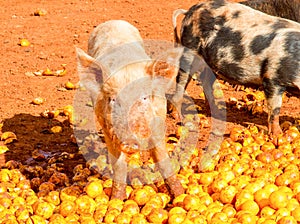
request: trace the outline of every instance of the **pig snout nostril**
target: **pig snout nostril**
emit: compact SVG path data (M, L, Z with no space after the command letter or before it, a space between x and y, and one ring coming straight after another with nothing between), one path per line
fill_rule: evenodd
M124 152L131 153L136 152L136 149L137 151L140 147L139 143L135 140L131 139L127 140L126 140L122 142L121 146L121 150Z

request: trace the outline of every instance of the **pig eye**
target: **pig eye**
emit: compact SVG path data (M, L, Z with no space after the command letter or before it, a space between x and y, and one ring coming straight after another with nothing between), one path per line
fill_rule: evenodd
M113 104L115 103L116 99L113 97L109 97L109 102Z
M149 98L149 96L145 96L141 97L142 101L147 101Z

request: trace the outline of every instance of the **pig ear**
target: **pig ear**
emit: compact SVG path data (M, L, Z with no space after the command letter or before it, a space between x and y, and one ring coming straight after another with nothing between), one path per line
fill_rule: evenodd
M103 71L100 64L96 60L96 59L92 57L87 54L82 50L80 48L76 48L77 57L78 69L78 70L80 81L86 89L90 92L92 96L96 96L99 92L100 86L103 82L104 78L103 75Z
M177 47L179 48L174 48L167 50L167 51L163 56L156 60L151 63L148 69L154 77L162 78L167 81L168 85L168 89L172 83L174 84L176 80L176 76L177 76L179 70L180 60L181 57L183 52L183 48L181 47Z

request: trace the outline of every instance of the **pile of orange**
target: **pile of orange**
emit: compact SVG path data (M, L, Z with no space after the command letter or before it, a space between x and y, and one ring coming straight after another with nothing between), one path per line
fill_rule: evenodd
M137 179L134 185L126 187L127 200L110 199L111 179L103 180L98 176L87 171L84 175L88 176L86 184L82 181L63 188L58 187L50 183L40 183L40 192L34 192L31 185L35 182L29 180L17 169L0 169L0 223L24 223L28 224L53 223L128 223L132 224L143 223L167 223L171 224L184 223L202 223L213 224L230 223L234 224L241 223L275 224L300 223L300 135L297 125L290 125L284 133L278 136L276 141L255 126L247 128L233 128L228 138L224 139L217 154L206 161L208 165L200 172L196 172L192 164L202 152L195 149L190 155L190 163L181 168L177 176L185 189L185 193L174 198L166 191L161 189L162 182L144 187ZM139 158L134 154L129 164L134 167L140 165ZM64 113L72 117L72 107L64 107ZM170 146L170 153L174 153L177 149ZM102 156L99 160L106 162L106 157ZM185 129L181 128L181 133Z

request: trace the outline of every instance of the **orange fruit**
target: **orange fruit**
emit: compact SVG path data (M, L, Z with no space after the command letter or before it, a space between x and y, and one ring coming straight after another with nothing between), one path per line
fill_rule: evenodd
M288 198L286 192L280 191L281 190L277 190L271 193L269 198L270 206L271 207L275 209L283 208L287 206L288 202Z
M65 224L67 223L62 215L58 214L54 214L50 217L49 224Z
M146 224L148 223L144 215L142 214L135 214L137 215L133 215L131 220L131 224Z
M132 199L137 202L138 205L141 206L146 204L150 199L150 195L148 190L146 189L134 189L131 195L130 199Z
M176 206L172 208L169 210L169 215L180 214L184 215L188 212L186 210L181 207Z
M266 142L261 146L261 150L264 152L270 151L269 152L275 149L275 145L271 142Z
M80 195L75 201L75 202L77 206L77 213L80 214L93 214L96 208L96 204L94 200L88 196L86 195Z
M105 215L107 211L108 206L106 205L100 204L102 205L98 205L93 216L95 220L103 220Z
M228 186L227 181L221 178L217 178L219 179L214 180L212 184L211 183L211 188L213 192L217 193L221 191L221 190L227 186Z
M153 223L166 223L168 219L168 212L162 208L153 208L149 215L147 217L148 220Z
M23 38L20 40L20 46L24 47L28 47L30 44L30 43L27 39Z
M108 210L113 209L117 209L118 211L122 211L124 203L123 200L115 198L113 199L112 199L108 202L107 206L108 204Z
M240 208L241 210L249 212L249 213L254 215L254 216L258 214L259 210L260 210L258 205L255 201L251 200L246 200L245 202L241 204Z
M53 191L49 192L47 196L45 198L46 201L55 205L56 206L58 206L60 204L60 200L59 193L58 191Z
M67 223L80 223L78 222L79 218L79 215L78 215L74 213L75 214L72 214L66 217L65 219Z
M148 202L147 201L146 205L152 205L154 207L162 207L163 209L164 204L163 200L160 196L156 195L155 195L153 196L152 196Z
M121 213L115 218L115 222L118 224L124 224L122 223L126 224L130 224L131 220L131 215L130 215L126 213Z
M185 221L186 215L180 214L172 214L174 215L169 215L168 222L170 224L179 224L183 223L184 219Z
M226 222L228 221L228 217L226 213L222 212L217 212L212 216L211 220L215 220L215 222L212 221L212 223L214 223L218 221Z
M136 214L139 214L140 210L139 206L136 204L132 203L128 204L130 203L126 204L125 203L122 210L125 214L126 213L132 216Z
M204 201L201 201L199 197L195 195L188 195L184 198L183 203L183 205L184 209L188 211L191 210L196 210L198 206L199 207L203 202Z
M259 205L260 208L262 208L268 205L269 205L269 197L268 193L265 189L261 189L257 191L254 194L254 198L255 202Z
M77 209L76 206L75 202L66 200L64 201L62 201L59 207L60 214L64 216L65 217L70 215L76 212Z
M199 182L201 185L205 185L207 186L209 185L213 182L214 178L214 174L211 172L207 172L209 173L202 173L200 177Z
M270 219L267 219L262 222L260 223L263 224L276 224L278 223L274 220Z
M159 207L154 206L156 205L149 204L145 204L142 208L140 214L143 214L144 216L148 216L151 212L153 208L161 208Z
M161 192L157 193L156 192L156 196L160 197L161 198L163 202L163 207L162 205L163 208L169 203L171 199L169 195L165 193L159 193Z
M29 224L31 220L32 222L33 223L46 224L46 222L45 218L42 217L37 215L32 215L29 220ZM5 223L7 223L6 221Z
M298 206L298 207L294 209L291 213L291 214L295 219L297 222L300 222L300 206Z
M264 152L260 153L259 156L258 154L256 158L259 162L260 161L264 163L271 163L274 159L274 158L271 152Z
M152 188L154 187L148 186L147 185L142 188L147 191L149 193L150 197L154 196L156 193L156 191Z
M200 201L199 205L204 204L202 205L208 206L213 203L213 200L210 195L204 195L200 197Z
M278 186L275 185L275 184L269 183L271 184L266 184L263 189L266 191L268 196L270 196L271 193L277 190L278 190Z
M228 218L233 218L235 216L236 212L236 211L232 205L230 204L226 204L222 209L221 211L225 213L226 214Z
M285 216L290 216L291 214L291 212L286 208L280 208L275 212L274 216L275 214L276 220L280 220L279 219Z
M38 215L39 216L44 218L45 219L49 219L53 214L55 207L56 206L50 203L46 202L39 201L41 202L36 202L36 204L34 206L34 214Z
M202 185L196 184L189 184L186 193L187 191L187 194L193 195L197 195L201 192L203 192L203 190Z
M102 182L99 180L96 180L88 182L84 189L88 196L90 196L92 198L98 197L97 196L102 194L103 190Z
M220 201L225 204L229 204L233 203L234 200L237 193L237 189L233 186L230 185L226 187L220 191Z
M186 194L182 194L180 195L179 195L173 199L173 205L176 206L182 206L183 204L183 202L184 198L188 195Z
M260 189L262 189L262 188L264 185L265 184L264 181L258 181L257 179L257 181L250 183L243 189L247 191L248 191L252 194L253 194Z
M277 221L277 224L297 224L297 223L296 219L292 216L285 216L281 218Z
M256 222L258 218L258 217L247 211L240 211L236 214L236 218L237 217L239 222L242 223L252 224L256 224Z
M300 206L300 205L297 199L295 198L291 198L288 203L286 208L290 211L292 211L298 207Z
M264 218L267 218L271 216L275 213L276 210L268 206L263 207L260 211L260 216Z
M200 213L199 211L191 210L187 212L186 217L187 219L192 220L201 214Z
M104 192L100 195L97 195L95 199L94 199L97 205L101 205L104 204L104 205L108 204L109 200L109 196L107 196Z

